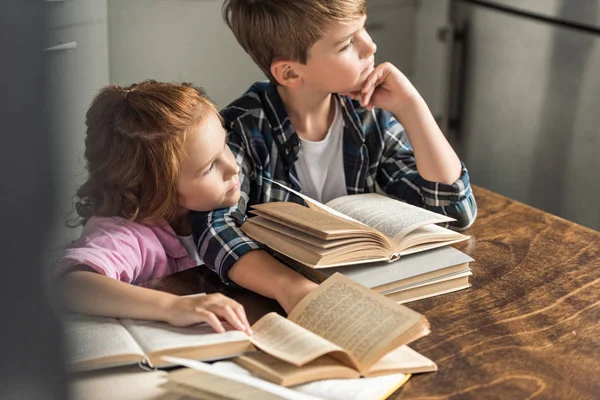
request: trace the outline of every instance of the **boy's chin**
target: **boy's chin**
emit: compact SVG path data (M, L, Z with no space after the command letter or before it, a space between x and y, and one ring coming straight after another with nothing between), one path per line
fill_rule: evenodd
M350 86L344 90L341 90L337 92L339 93L347 93L356 92L360 91L363 87L364 83L365 83L366 79L361 79L355 84L351 86Z
M238 190L237 193L231 197L230 197L222 204L222 208L228 208L238 204L240 197L240 193Z

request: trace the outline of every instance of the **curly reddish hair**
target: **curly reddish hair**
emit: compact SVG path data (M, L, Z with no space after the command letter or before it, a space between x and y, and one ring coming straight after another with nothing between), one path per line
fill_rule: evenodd
M78 200L75 206L81 224L85 224L91 216L111 217L116 215L137 222L151 222L161 218L171 221L175 216L178 209L179 199L177 185L184 142L189 132L197 130L211 114L219 115L216 107L206 96L204 91L187 83L177 84L163 83L150 80L126 87L111 85L104 88L97 94L86 114L85 156L89 178L77 191Z

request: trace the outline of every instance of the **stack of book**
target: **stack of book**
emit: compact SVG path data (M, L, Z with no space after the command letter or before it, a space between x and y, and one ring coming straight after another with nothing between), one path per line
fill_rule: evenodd
M351 398L348 387L364 390L394 389L406 381L411 374L438 370L435 363L406 345L430 333L429 323L424 316L395 302L341 274L332 275L297 304L287 318L275 313L266 314L252 325L253 336L246 336L243 332L233 331L218 334L204 324L189 328L178 328L155 322L76 316L71 316L67 324L71 347L70 362L77 370L87 370L134 363L145 364L150 367L163 367L177 364L191 367L180 359L209 360L236 356L233 361L238 369L254 376L268 387L292 388L291 394L302 385L310 384L314 394L322 390L338 390L343 398ZM202 398L221 398L244 399L248 397L234 395L232 389L236 384L223 382L205 371L175 371L164 386L169 390ZM382 376L390 378L364 380L360 377L374 378ZM295 398L270 396L254 398ZM197 387L200 381L207 383Z
M318 283L322 282L336 272L342 273L355 281L380 293L400 304L448 293L471 287L470 280L472 273L469 263L474 260L464 253L450 246L446 246L421 253L409 255L392 262L381 262L323 269L315 269L309 268L290 259L286 259L285 262L310 279Z
M438 225L450 222L451 218L374 193L346 196L335 199L324 205L289 188L281 186L305 201L308 207L289 202L275 202L252 206L252 215L240 228L251 238L266 245L287 264L319 283L334 273L338 272L401 303L443 294L470 287L469 279L472 274L469 264L474 259L448 245L464 241L470 237Z

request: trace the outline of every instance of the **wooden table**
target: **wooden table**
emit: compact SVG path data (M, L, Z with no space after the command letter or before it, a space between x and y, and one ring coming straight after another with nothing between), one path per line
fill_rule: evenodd
M600 248L600 233L533 208L481 188L474 187L479 213L475 224L467 232L472 239L456 247L477 259L473 265L473 288L451 294L409 303L409 307L426 315L431 324L432 333L412 344L415 349L436 362L440 368L438 372L413 376L406 385L393 395L392 399L532 399L600 399ZM241 289L225 288L215 275L199 267L151 283L151 287L179 294L220 291L243 303L252 322L269 311L283 312L275 302Z

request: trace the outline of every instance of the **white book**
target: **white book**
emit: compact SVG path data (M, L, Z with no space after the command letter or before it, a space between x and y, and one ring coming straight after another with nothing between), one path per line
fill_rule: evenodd
M385 295L398 291L404 290L434 282L438 280L451 279L458 276L472 273L469 265L474 259L462 252L450 246L446 246L425 252L408 255L394 262L379 262L367 265L356 265L326 269L319 271L329 276L336 272L342 273L362 285L373 289ZM396 283L394 288L385 288L391 283Z
M470 287L469 281L472 271L469 265L474 260L466 254L450 246L445 246L436 249L407 255L396 261L353 265L316 270L305 266L288 258L284 258L284 262L316 282L320 283L336 272L340 273L359 283L393 299L400 303L403 303L446 293Z
M231 362L218 362L212 365L196 361L178 358L168 357L167 362L181 365L188 368L171 372L167 381L163 386L166 390L201 399L264 400L360 400L368 399L373 400L385 399L406 382L411 375L405 374L393 374L371 378L349 379L333 379L317 381L288 388L282 387L254 376L247 370Z

